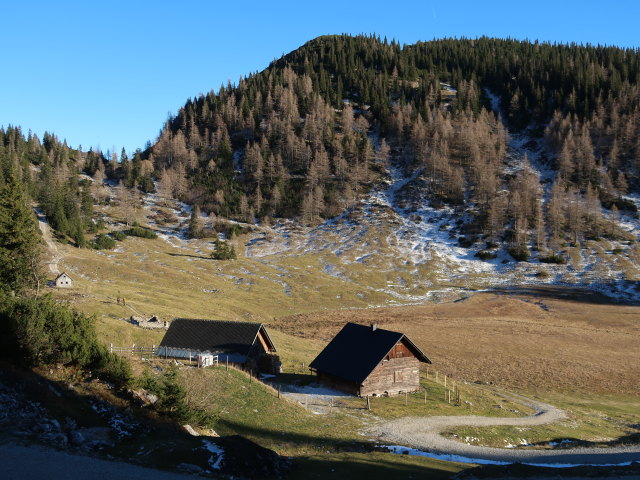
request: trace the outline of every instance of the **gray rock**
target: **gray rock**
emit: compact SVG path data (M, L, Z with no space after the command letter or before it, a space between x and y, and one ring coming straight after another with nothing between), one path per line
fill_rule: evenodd
M92 427L90 428L82 428L72 432L73 437L71 441L75 441L74 438L78 440L82 438L82 442L87 446L93 448L104 446L115 446L111 438L110 429L107 427Z
M71 443L76 446L81 446L86 444L87 443L85 438L81 432L76 430L72 431L71 431L70 435L69 435Z

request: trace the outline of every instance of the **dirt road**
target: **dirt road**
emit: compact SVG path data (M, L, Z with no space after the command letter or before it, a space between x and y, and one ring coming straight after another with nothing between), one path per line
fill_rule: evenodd
M557 450L533 450L517 448L507 449L473 446L441 436L444 430L459 426L495 426L499 425L528 426L553 423L566 417L563 411L550 405L516 396L516 398L535 409L536 413L530 416L515 418L464 416L407 417L381 423L370 428L367 433L377 438L380 443L388 445L406 445L441 457L448 455L467 458L468 461L479 460L483 463L519 462L530 464L597 465L611 465L640 460L640 446L601 448L577 448Z
M44 240L46 244L48 252L48 259L47 263L49 267L50 272L57 275L61 273L58 266L63 257L60 253L55 241L53 241L51 233L51 228L46 219L45 215L40 210L36 209L35 210L38 220L38 224Z

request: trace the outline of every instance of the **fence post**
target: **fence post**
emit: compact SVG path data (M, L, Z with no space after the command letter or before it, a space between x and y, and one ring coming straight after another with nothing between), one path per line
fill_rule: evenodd
M424 391L424 402L426 405L427 401L427 389L425 386Z
M132 346L131 350L131 354L133 357L134 353L135 347L135 342Z
M113 353L113 345L114 344L110 343L110 353Z
M366 398L367 408L369 410L371 410L370 401L370 397L367 394Z

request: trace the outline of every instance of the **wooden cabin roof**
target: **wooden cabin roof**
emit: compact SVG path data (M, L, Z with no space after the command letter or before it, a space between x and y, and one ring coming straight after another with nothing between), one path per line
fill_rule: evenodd
M358 384L362 383L389 353L395 345L401 342L412 352L419 361L426 363L432 363L428 357L412 342L403 333L351 323L347 323L342 329L324 349L309 366L317 371L330 374Z
M268 352L275 352L276 348L269 336L264 325L260 323L181 318L173 320L160 344L161 347L180 348L202 351L233 353L248 355L251 348L260 336Z

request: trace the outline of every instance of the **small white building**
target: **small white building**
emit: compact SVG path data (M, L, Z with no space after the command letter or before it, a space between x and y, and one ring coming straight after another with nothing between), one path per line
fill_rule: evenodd
M73 281L69 275L64 272L63 271L55 280L55 286L61 288L73 288Z

